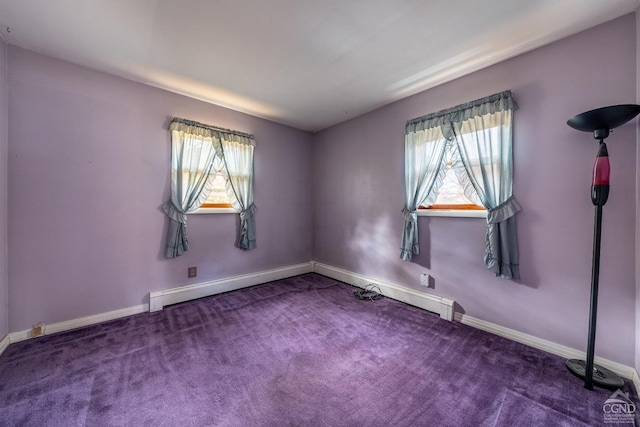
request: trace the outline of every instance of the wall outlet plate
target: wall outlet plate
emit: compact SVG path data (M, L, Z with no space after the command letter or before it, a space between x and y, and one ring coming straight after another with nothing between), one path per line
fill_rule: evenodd
M430 285L430 275L426 273L422 273L420 276L420 283L422 286L429 287Z
M193 266L188 268L188 278L193 278L197 277L197 266Z

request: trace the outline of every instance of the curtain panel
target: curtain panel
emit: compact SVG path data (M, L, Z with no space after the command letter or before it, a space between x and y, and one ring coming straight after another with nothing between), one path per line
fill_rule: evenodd
M256 207L253 201L253 157L255 145L255 139L239 135L231 135L222 139L219 148L224 167L223 171L226 179L226 191L233 207L240 212L240 221L236 245L239 249L248 250L256 248L256 236L255 217Z
M418 206L426 204L434 186L438 189L445 175L445 168L441 167L442 162L446 162L444 155L447 141L442 134L440 127L431 127L408 133L405 137L405 194L406 204L403 210L404 220L401 253L401 259L407 261L411 260L413 255L419 255L417 212Z
M442 170L442 153L446 144L453 144L455 151L453 166L469 200L477 196L488 211L484 263L495 275L508 279L520 278L515 214L522 209L512 195L513 168L512 155L512 131L513 111L518 108L510 90L467 103L408 121L405 130L405 158L406 204L403 210L405 221L400 258L410 261L413 254L419 254L417 218L417 209L420 205L432 203L431 197L433 187L438 188ZM421 144L431 146L429 150L417 149ZM415 156L426 156L420 160ZM415 182L423 182L422 186Z
M216 157L222 160L227 192L233 207L240 211L240 224L236 246L242 249L255 249L255 206L253 202L253 154L255 143L253 135L215 127L174 117L170 125L172 146L171 169L171 198L162 208L170 220L165 253L166 258L175 258L189 249L189 241L187 235L187 213L195 211L206 201L212 189L214 177L214 164Z

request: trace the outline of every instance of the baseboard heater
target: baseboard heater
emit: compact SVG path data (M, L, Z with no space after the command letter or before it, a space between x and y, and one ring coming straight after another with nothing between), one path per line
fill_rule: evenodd
M158 311L169 305L205 297L234 290L308 273L313 271L312 263L301 264L249 274L242 275L169 289L150 293L149 296L149 311L152 312Z
M307 273L314 272L361 288L373 283L379 286L383 295L409 304L437 314L442 318L451 321L454 315L454 301L449 299L403 287L320 263L311 262L255 273L237 276L169 289L150 293L149 304L149 312L162 310L165 306L209 296Z
M313 263L313 271L319 274L362 288L372 283L379 286L382 294L388 297L423 309L439 315L443 319L452 321L454 317L454 300L423 292L419 292L411 289L386 282L320 263Z

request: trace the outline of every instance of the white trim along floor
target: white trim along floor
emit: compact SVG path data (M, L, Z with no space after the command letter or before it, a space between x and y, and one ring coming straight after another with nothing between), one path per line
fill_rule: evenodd
M581 351L460 313L455 313L453 300L414 290L409 288L320 263L309 262L290 266L190 285L149 293L149 303L113 311L46 325L45 335L70 330L140 313L157 311L168 305L243 288L298 275L313 272L362 288L370 284L377 284L383 295L435 313L445 320L456 321L562 357L584 359L586 354ZM637 391L640 390L640 376L635 368L610 360L596 357L595 362L617 373L623 377L632 380ZM0 355L12 343L32 338L30 330L7 333L0 341Z

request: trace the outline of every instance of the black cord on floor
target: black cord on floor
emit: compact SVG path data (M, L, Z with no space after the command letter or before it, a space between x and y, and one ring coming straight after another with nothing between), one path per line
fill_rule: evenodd
M379 286L375 284L370 284L365 286L365 287L354 292L355 297L360 300L370 300L372 301L380 299L384 297L381 292Z

